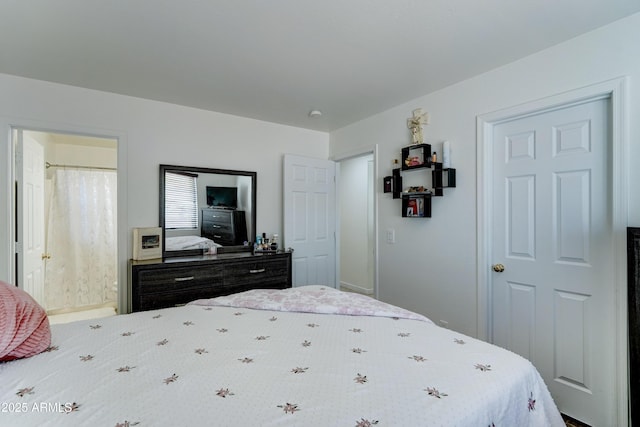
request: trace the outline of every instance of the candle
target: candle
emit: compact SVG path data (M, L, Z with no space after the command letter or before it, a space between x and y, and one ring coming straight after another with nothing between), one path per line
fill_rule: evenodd
M445 168L449 168L450 166L450 146L449 141L444 141L442 145L442 167Z

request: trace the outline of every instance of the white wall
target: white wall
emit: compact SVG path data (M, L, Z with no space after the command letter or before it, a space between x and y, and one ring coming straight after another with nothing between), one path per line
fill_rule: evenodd
M369 261L371 253L369 230L369 206L371 202L368 192L368 174L369 164L373 159L373 155L366 155L340 161L340 186L338 193L340 208L340 279L341 285L353 290L367 294L373 294L372 273L368 270L372 267Z
M381 236L391 227L396 230L396 245L381 240L379 251L379 295L382 300L425 314L435 321L446 320L451 328L473 336L477 335L476 224L476 117L480 115L622 76L628 76L628 121L629 161L632 166L640 159L640 13L508 65L414 100L331 133L330 153L333 157L363 144L379 144L379 175L376 180L379 192L379 225ZM392 199L390 194L382 194L382 177L391 174L391 160L400 157L400 148L410 143L410 135L406 126L406 118L419 106L430 112L431 124L424 129L426 142L434 144L438 152L443 139L451 142L451 166L457 169L457 189L445 189L444 197L433 199L433 218L421 220L401 218L399 201ZM628 198L630 225L640 225L640 193L636 188L640 178L640 169L631 167L629 181L631 190Z
M68 165L77 165L94 167L117 168L117 149L90 145L86 146L75 144L56 143L52 145L52 150L46 158L46 160L53 164ZM50 173L54 169L49 169Z
M119 141L118 167L120 179L118 193L125 201L118 205L124 220L118 224L127 228L120 254L121 280L126 281L126 261L131 255L131 228L158 225L158 178L159 164L167 164L257 171L257 227L259 232L282 234L282 155L286 153L328 159L329 135L325 133L125 96L0 74L0 280L8 280L11 256L8 252L10 223L10 125L63 132L70 131L101 136L115 136Z

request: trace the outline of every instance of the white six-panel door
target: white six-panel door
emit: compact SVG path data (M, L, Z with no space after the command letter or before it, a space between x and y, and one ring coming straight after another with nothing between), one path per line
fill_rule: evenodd
M24 134L22 130L17 130L16 159L16 165L18 188L18 246L18 281L21 287L42 305L44 305L44 285L45 257L44 204L44 173L45 169L44 152L42 145L29 136Z
M292 276L293 286L314 285L337 286L336 275L336 202L335 175L335 162L319 159L290 155L284 155L284 241L285 247L294 249L292 256Z
M600 99L499 124L494 127L493 148L493 263L504 265L504 272L492 272L493 342L530 359L543 376L561 411L592 425L608 425L615 416L615 300L611 196L611 156L608 99Z

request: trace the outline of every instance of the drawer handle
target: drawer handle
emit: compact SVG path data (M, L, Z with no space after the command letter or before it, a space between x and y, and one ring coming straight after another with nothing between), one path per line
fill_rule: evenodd
M193 276L189 276L185 277L180 277L173 279L177 282L180 282L194 280L195 277Z
M250 275L251 274L262 273L266 271L266 269L264 268L259 269L249 270Z
M216 238L220 239L223 237L220 235L215 235L215 233L213 237Z
M223 228L219 225L213 224L212 227L215 228Z

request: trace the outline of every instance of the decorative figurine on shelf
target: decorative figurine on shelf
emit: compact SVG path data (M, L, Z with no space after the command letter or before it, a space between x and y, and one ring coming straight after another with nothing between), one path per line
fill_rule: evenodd
M413 186L409 187L403 192L407 194L414 193L422 193L429 194L432 192L431 191L423 186Z
M428 112L425 112L420 108L413 110L413 116L407 119L407 127L411 130L412 134L412 144L422 144L424 140L422 129L423 125L429 125L429 116Z

